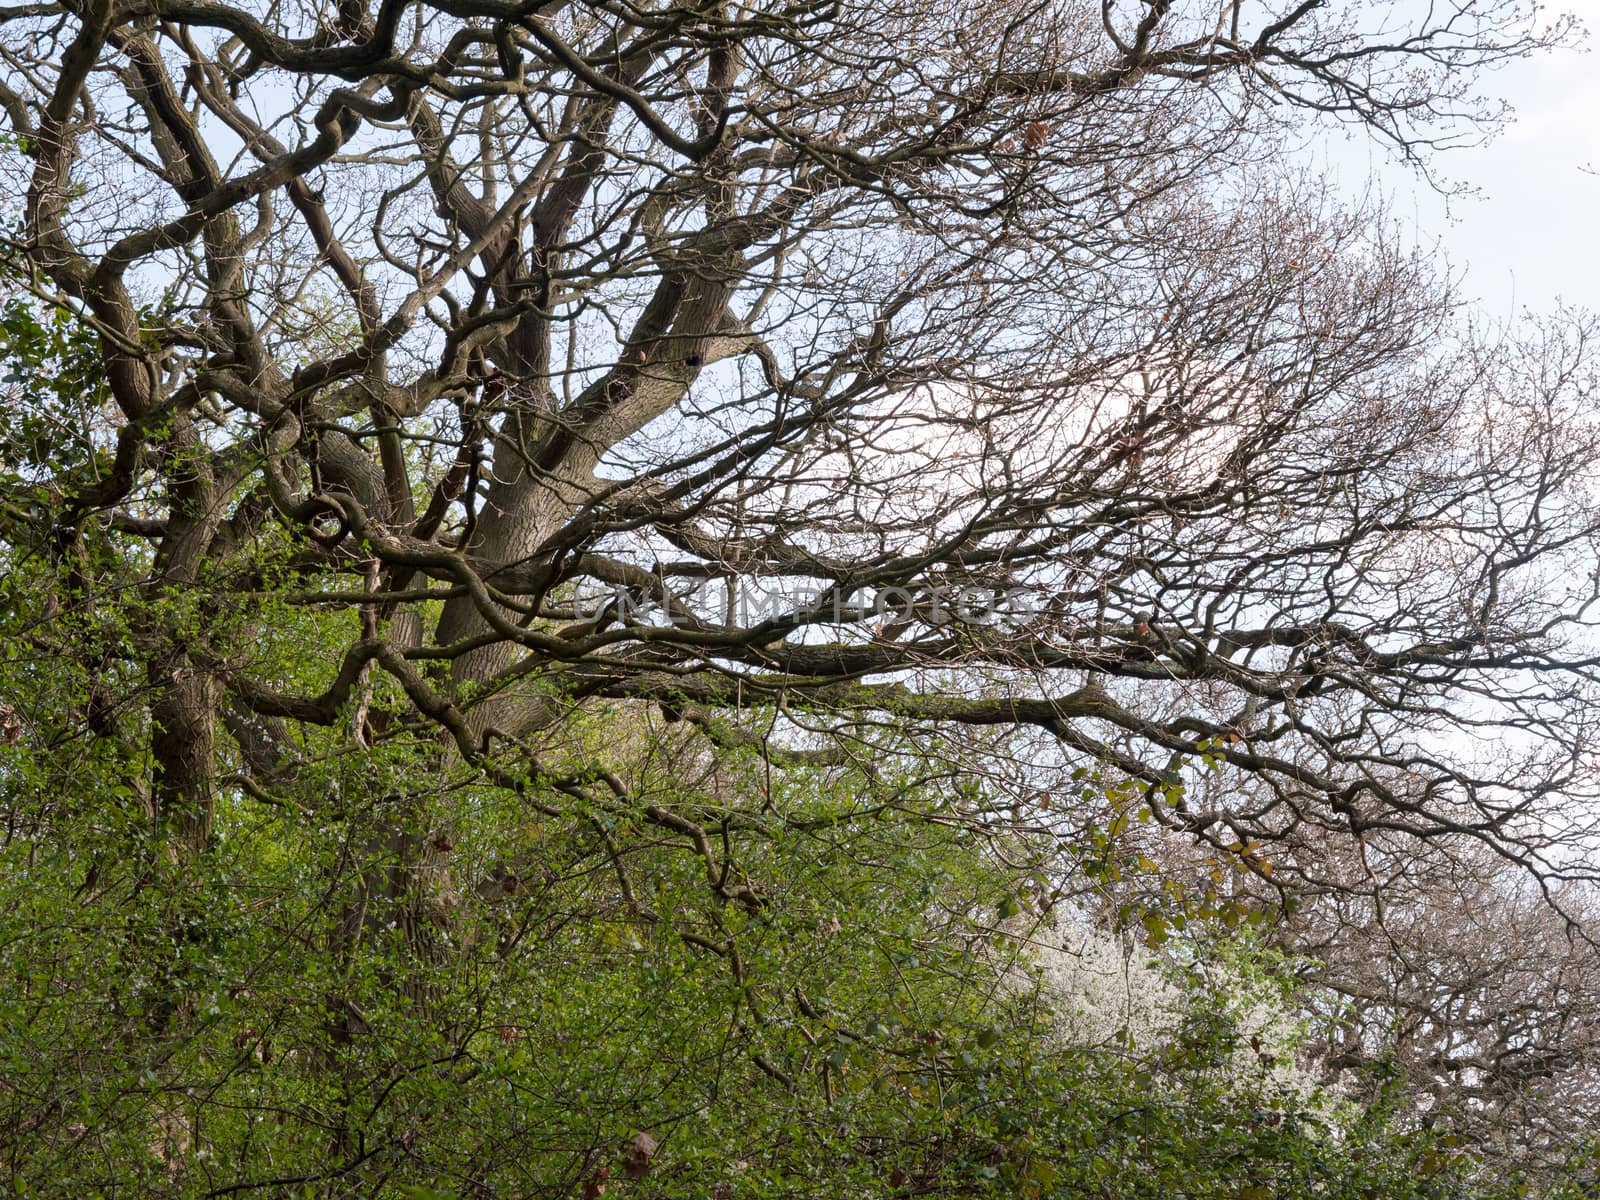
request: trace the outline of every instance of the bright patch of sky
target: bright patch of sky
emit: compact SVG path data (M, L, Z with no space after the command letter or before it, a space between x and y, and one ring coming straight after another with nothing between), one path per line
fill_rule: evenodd
M1600 0L1568 0L1552 7L1577 14L1590 31L1581 45L1510 64L1483 76L1483 91L1515 106L1514 121L1489 144L1450 151L1435 159L1442 176L1476 193L1446 199L1364 141L1329 140L1319 154L1344 188L1360 191L1369 177L1390 200L1393 213L1423 245L1437 245L1454 276L1464 274L1461 291L1492 318L1506 319L1521 311L1549 312L1558 301L1600 312Z

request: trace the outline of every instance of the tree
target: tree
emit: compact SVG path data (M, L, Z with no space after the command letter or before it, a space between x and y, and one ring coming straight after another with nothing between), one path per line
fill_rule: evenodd
M1125 818L1102 832L1076 872L1066 942L1085 949L1053 973L1081 994L1097 983L1113 988L1112 1003L1093 1006L1088 1020L1102 1029L1122 1011L1136 1012L1147 1029L1155 1018L1174 1019L1173 986L1141 961L1156 955L1223 980L1245 946L1246 983L1230 987L1263 1031L1253 1048L1271 1055L1278 1070L1320 1080L1330 1093L1375 1102L1386 1093L1401 1107L1396 1118L1411 1127L1447 1131L1457 1144L1476 1148L1512 1172L1535 1178L1567 1170L1572 1149L1596 1123L1595 968L1591 890L1572 883L1547 887L1475 837L1417 839L1391 831L1367 831L1357 838L1307 825L1268 846L1237 842L1220 848ZM1234 783L1217 772L1189 783L1188 803L1203 804ZM1122 932L1125 948L1107 967L1107 929Z
M446 1009L471 931L554 865L568 836L615 887L584 919L680 920L652 905L660 845L685 857L714 912L762 913L796 864L774 850L877 815L911 828L957 827L1047 876L1039 834L1089 817L1065 771L1082 764L1137 783L1152 820L1219 846L1272 844L1305 829L1471 838L1554 879L1580 871L1584 803L1593 797L1592 325L1581 313L1484 338L1462 319L1448 288L1371 208L1341 206L1294 166L1307 122L1343 122L1424 163L1430 148L1472 139L1497 111L1473 98L1472 71L1567 36L1513 3L1469 0L1391 37L1386 7L1243 4L521 4L518 0L237 7L208 0L24 4L1 13L7 174L19 203L6 251L6 471L0 501L18 650L6 730L30 748L13 818L53 838L84 775L106 782L121 836L141 838L135 891L152 879L172 902L149 914L156 1032L193 1027L199 1002L185 966L213 934L202 882L275 870L286 845L318 853L327 915L326 1046L347 1047L375 1024L352 973L365 930L404 933L410 966L379 973L420 1011ZM1259 781L1251 801L1198 808L1172 783L1200 755ZM260 808L313 814L332 840L284 844L236 858ZM98 897L120 854L101 827L61 860ZM742 972L726 929L682 930Z
M1593 926L1590 894L1568 887L1553 906L1528 879L1476 843L1432 846L1423 851L1379 835L1356 847L1324 844L1317 873L1328 880L1275 929L1275 940L1302 958L1310 981L1325 993L1315 1025L1323 1068L1370 1089L1377 1067L1400 1072L1415 1106L1417 1120L1449 1129L1504 1161L1517 1161L1529 1170L1560 1168L1575 1139L1594 1126L1600 1048L1596 1044L1596 950L1585 932Z

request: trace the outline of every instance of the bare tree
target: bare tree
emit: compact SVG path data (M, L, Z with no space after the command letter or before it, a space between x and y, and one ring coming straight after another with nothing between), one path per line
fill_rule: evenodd
M1365 797L1354 821L1325 819L1276 801L1269 789L1219 772L1185 771L1182 790L1189 805L1215 808L1221 816L1200 837L1133 818L1144 797L1126 790L1074 811L1091 829L1072 838L1080 859L1036 905L1047 915L1035 935L1053 947L1062 928L1096 948L1117 946L1130 971L1163 954L1179 973L1208 962L1219 941L1253 944L1281 956L1274 992L1261 977L1233 983L1241 1002L1281 1004L1279 1045L1249 1044L1264 1066L1318 1080L1335 1097L1391 1107L1405 1126L1446 1135L1501 1176L1549 1182L1567 1169L1600 1115L1600 955L1593 940L1595 891L1588 882L1540 880L1486 840L1463 833L1421 839L1384 821L1379 797ZM1128 1001L1156 1009L1169 982L1145 968ZM1249 837L1238 815L1283 810L1270 843ZM1391 778L1390 786L1405 796L1416 784Z
M409 726L368 712L375 677L388 677L466 760L506 783L529 778L531 739L592 698L653 703L719 737L849 753L875 729L1026 731L1036 767L1085 760L1155 783L1200 752L1263 780L1259 803L1204 807L1151 794L1157 820L1194 833L1282 839L1298 825L1486 838L1512 859L1558 874L1595 786L1592 325L1582 316L1555 317L1523 338L1477 336L1430 265L1393 236L1379 211L1340 205L1294 163L1298 138L1330 121L1366 130L1402 158L1477 136L1498 114L1473 98L1472 69L1565 36L1513 3L1473 0L1410 16L1381 5L1113 3L569 5L515 0L241 7L205 0L78 0L6 8L0 100L13 136L5 168L22 210L6 246L13 285L93 328L107 391L94 450L70 467L17 477L47 503L7 507L9 552L69 557L106 538L149 546L79 581L139 597L142 620L119 651L143 668L142 692L100 706L102 722L148 711L151 817L183 855L207 844L224 721L253 779L284 763L286 723L350 724L363 741ZM274 588L287 603L347 614L344 651L308 691L273 678L258 597ZM553 775L556 787L629 808L713 862L706 830L740 818L645 805L599 765ZM291 585L266 566L267 542L287 548Z
M1314 1006L1312 1046L1318 1064L1343 1090L1364 1095L1398 1080L1418 1122L1452 1132L1505 1166L1556 1170L1595 1122L1600 1076L1600 966L1593 943L1579 932L1593 922L1592 894L1570 888L1558 893L1559 907L1480 843L1435 843L1425 848L1381 833L1355 843L1325 841L1313 854L1308 844L1294 853L1316 860L1317 887L1301 889L1292 912L1274 923L1273 940L1302 961Z

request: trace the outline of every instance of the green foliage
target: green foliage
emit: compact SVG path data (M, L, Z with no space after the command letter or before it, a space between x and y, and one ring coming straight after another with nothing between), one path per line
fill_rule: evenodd
M1366 1109L1284 1085L1240 1017L1252 1002L1293 1003L1296 970L1247 936L1263 917L1228 886L1234 873L1263 873L1256 847L1236 846L1198 886L1169 879L1128 838L1183 793L1179 772L1155 788L1085 770L1076 781L1084 819L1062 836L997 832L983 787L928 767L948 751L891 731L879 733L869 764L775 765L766 741L704 733L635 705L576 705L544 741L494 760L492 777L410 719L393 678L374 679L364 729L285 725L279 765L247 772L236 743L219 739L215 833L204 855L175 854L152 810L143 653L163 637L234 644L236 666L309 695L329 686L352 615L321 605L316 574L294 570L268 529L231 563L234 576L159 595L122 589L143 551L108 530L88 530L68 555L18 554L4 586L16 600L0 619L0 1179L12 1194L39 1196L717 1197L726 1200L805 1197L1432 1198L1533 1194L1467 1147L1411 1127L1392 1090ZM1074 1045L1029 978L1029 934L1070 883L1110 897L1112 924L1162 955L1186 1005L1172 1037ZM622 776L622 792L568 786L602 770ZM779 714L755 711L744 729L772 729Z
M1104 1197L1446 1197L1491 1194L1472 1156L1371 1110L1332 1122L1272 1079L1219 1070L1239 1036L1217 998L1196 982L1182 1036L1166 1046L1116 1049L1062 1046L1034 995L1005 981L1021 946L990 923L1019 911L1017 882L959 824L906 815L940 808L923 783L816 768L769 774L758 755L724 752L709 761L679 732L641 728L634 714L616 710L581 721L565 755L636 741L639 797L703 813L770 788L716 843L761 901L731 904L708 888L704 858L624 806L583 808L550 791L488 788L426 740L391 739L369 750L307 740L305 762L270 798L232 790L222 799L215 852L199 862L177 862L154 845L123 763L105 741L91 741L64 774L50 764L63 747L6 746L0 777L12 823L0 873L0 1078L5 1180L16 1195L201 1195L566 1196L739 1197L937 1196ZM436 849L434 874L417 890L396 887L422 842ZM499 879L493 900L469 881ZM38 668L9 662L10 681ZM1271 960L1250 958L1267 982Z
M97 452L91 432L98 423L99 406L108 399L97 341L92 330L61 309L44 307L30 299L14 296L0 301L0 383L6 394L4 421L0 423L0 460L10 470L48 469L54 475L81 469L93 460Z

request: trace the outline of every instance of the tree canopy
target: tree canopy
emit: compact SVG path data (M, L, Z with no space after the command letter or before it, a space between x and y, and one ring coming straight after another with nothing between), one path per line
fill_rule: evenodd
M0 563L4 563L0 807L6 821L0 1104L9 1177L58 1194L587 1195L1447 1195L1562 1184L1584 1127L1527 1115L1591 1103L1593 950L1585 936L1596 800L1597 440L1592 317L1567 311L1488 331L1376 203L1342 199L1308 168L1307 138L1352 130L1435 179L1437 152L1490 133L1504 114L1478 91L1479 69L1565 41L1574 29L1507 0L1429 6L1253 0L656 2L75 0L0 7L6 225L1 251ZM1141 1040L1065 1045L1038 943L1089 926L1163 960L1179 1015ZM1467 965L1442 927L1512 913L1488 931L1549 952ZM1234 993L1254 987L1312 1023L1271 1051ZM1302 1090L1266 1059L1316 1056L1326 1078ZM1370 977L1389 950L1450 968Z

